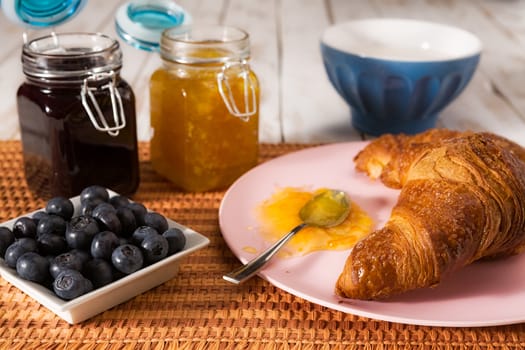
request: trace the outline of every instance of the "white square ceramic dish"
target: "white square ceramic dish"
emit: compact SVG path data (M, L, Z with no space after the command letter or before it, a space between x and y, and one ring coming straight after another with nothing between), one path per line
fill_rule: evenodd
M111 308L171 279L178 273L180 259L209 244L209 239L193 230L167 218L170 227L178 227L183 231L186 237L186 244L183 250L162 260L100 288L72 300L66 301L59 298L50 290L43 286L18 277L15 270L7 266L4 260L0 258L0 276L66 321L71 324L79 323L104 311ZM76 213L78 213L80 202L79 197L70 198L75 206ZM4 222L0 226L12 227L17 218ZM35 212L24 214L23 216L32 216ZM110 191L111 197L117 194Z

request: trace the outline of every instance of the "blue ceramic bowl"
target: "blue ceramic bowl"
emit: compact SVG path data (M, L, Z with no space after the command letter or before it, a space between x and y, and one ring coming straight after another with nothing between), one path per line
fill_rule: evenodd
M346 22L328 28L323 34L321 41L321 49L324 65L330 81L351 108L353 126L359 130L374 135L389 133L403 133L414 134L435 126L439 112L460 94L471 79L479 62L482 46L480 40L472 34L461 29L436 23L401 19L366 19Z

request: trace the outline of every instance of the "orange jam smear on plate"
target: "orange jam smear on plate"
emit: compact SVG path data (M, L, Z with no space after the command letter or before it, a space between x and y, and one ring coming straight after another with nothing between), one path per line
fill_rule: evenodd
M284 257L300 256L318 250L340 250L352 248L358 240L370 233L373 227L373 221L367 213L355 203L351 201L350 213L344 222L336 226L327 228L313 227L306 227L294 236L277 255ZM319 189L312 192L297 188L287 187L276 191L271 197L260 204L257 209L257 215L260 227L259 231L267 242L274 242L302 222L299 216L299 211L313 196L326 189Z

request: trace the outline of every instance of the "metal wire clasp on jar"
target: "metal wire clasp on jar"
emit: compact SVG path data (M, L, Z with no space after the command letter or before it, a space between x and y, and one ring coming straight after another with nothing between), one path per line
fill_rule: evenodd
M258 163L259 82L249 65L250 57L249 35L239 28L216 26L183 26L165 30L161 38L160 49L163 65L152 75L150 85L151 124L153 131L151 142L151 160L153 168L185 191L205 191L223 188L229 185L243 173Z
M217 76L217 82L220 94L228 110L232 115L240 118L245 121L248 121L250 116L253 116L257 111L257 94L255 86L250 75L250 69L247 62L244 58L242 61L238 62L224 63L222 70ZM238 65L241 70L241 76L243 80L244 109L242 112L235 100L231 85L228 78L228 70L229 70Z
M96 130L106 133L111 136L118 136L120 131L126 127L126 118L121 97L119 92L116 88L116 73L112 70L106 73L100 73L91 75L83 80L81 91L82 104L92 124ZM99 90L107 90L110 98L112 115L112 119L113 125L110 124L101 109L94 93ZM97 85L90 87L90 82ZM107 82L101 85L100 82Z

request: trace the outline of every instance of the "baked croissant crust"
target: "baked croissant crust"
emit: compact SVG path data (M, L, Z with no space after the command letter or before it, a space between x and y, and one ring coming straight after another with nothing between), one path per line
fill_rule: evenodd
M479 259L506 256L520 253L525 247L525 150L515 143L490 133L462 133L446 130L433 130L413 137L387 135L374 140L358 154L355 159L357 169L379 178L388 186L401 189L399 197L385 226L373 232L355 245L336 284L336 293L344 297L360 299L380 299L411 290L435 285L452 272Z

